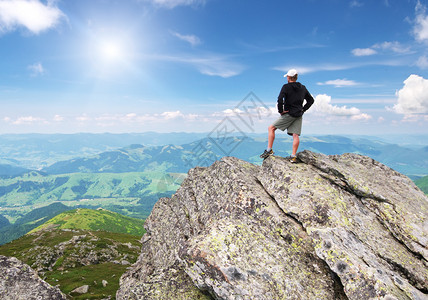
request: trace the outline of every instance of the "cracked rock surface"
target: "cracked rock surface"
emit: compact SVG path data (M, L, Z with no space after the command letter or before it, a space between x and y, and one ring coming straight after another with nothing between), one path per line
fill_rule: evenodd
M11 299L40 300L40 299L59 300L66 299L66 297L57 287L53 287L41 279L34 270L14 257L0 256L0 299Z
M179 190L170 198L160 198L145 224L147 232L143 238L142 252L137 262L122 276L116 299L359 299L428 299L428 198L405 176L365 156L353 154L330 156L304 151L298 154L301 163L292 164L284 158L271 156L260 167L232 157L226 157L207 168L193 168Z

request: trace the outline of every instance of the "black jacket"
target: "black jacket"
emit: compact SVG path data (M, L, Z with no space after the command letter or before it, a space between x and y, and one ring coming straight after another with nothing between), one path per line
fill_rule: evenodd
M298 82L289 82L291 83L284 84L282 88L278 97L278 111L281 115L284 111L288 111L289 114L294 117L298 117L302 116L305 111L309 109L314 102L313 98L304 85ZM306 100L306 103L303 107L303 101Z

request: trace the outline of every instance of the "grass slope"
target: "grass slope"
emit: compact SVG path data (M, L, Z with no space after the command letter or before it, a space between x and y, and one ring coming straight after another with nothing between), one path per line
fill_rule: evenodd
M0 247L0 255L16 257L38 271L40 277L53 286L57 286L72 299L114 299L119 286L119 279L129 266L135 262L139 255L141 246L139 242L141 236L101 231L71 230L54 229L54 230L42 230L32 234L28 234L12 242ZM71 292L82 285L89 285L89 292L81 295ZM107 285L103 286L103 280L107 281ZM96 261L90 260L95 257ZM126 260L126 265L122 262Z
M61 290L73 299L115 299L116 292L119 287L119 279L129 266L137 260L141 249L140 239L144 232L142 220L135 219L105 210L75 209L58 215L29 233L7 244L0 246L0 255L16 257L36 270L41 277L53 286L58 285ZM88 293L80 295L71 291L83 285L89 285Z
M64 212L58 215L36 228L29 232L30 234L47 228L66 229L73 229L97 231L98 230L119 233L125 233L133 235L142 236L144 232L143 226L144 222L143 220L129 217L113 212L102 209L95 210L89 209L81 209L80 208L73 210Z

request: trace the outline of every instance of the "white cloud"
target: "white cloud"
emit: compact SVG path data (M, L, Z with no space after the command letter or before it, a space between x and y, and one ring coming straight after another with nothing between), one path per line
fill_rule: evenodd
M355 56L369 56L374 55L379 53L379 51L388 52L388 51L399 54L403 54L410 53L411 51L410 47L406 47L397 41L390 42L386 41L381 43L377 43L368 48L357 48L352 50L351 53Z
M368 120L372 118L371 116L365 113L361 113L356 115L351 116L351 120L357 121L360 120Z
M426 14L426 7L421 4L419 0L416 6L416 14L415 25L413 29L413 32L417 41L422 42L427 42L428 40L428 17Z
M418 61L416 63L417 66L422 69L428 69L428 60L427 56L424 55L424 56L419 57Z
M371 47L375 49L379 49L387 51L389 50L395 53L401 54L410 53L410 48L408 47L403 46L402 44L397 41L390 42L386 41L382 43L379 43L375 44Z
M276 107L252 106L254 107L246 107L245 111L238 108L230 109L226 109L220 112L215 112L211 115L214 117L241 117L245 116L251 119L259 119L269 117L273 114L277 114L277 110Z
M55 6L53 1L48 1L47 6L38 0L0 0L0 32L5 32L12 31L19 27L24 27L31 32L38 35L41 32L56 26L65 15Z
M371 48L356 48L351 51L354 56L368 56L372 55L377 54L377 51Z
M172 119L178 118L180 117L184 117L184 115L179 111L175 111L171 112L163 112L160 116L167 120Z
M76 117L76 119L75 117L76 121L81 122L86 122L91 120L90 116L89 118L85 113L84 115Z
M13 120L10 118L5 118L5 121L9 123L11 123L15 125L30 125L36 123L48 124L48 122L44 119L39 117L29 116L22 116L24 117L19 117L15 120Z
M352 80L342 79L338 79L334 80L330 80L323 83L321 82L316 83L319 85L332 85L336 87L350 86L354 86L358 85L358 83Z
M397 103L393 107L393 109L396 113L408 115L411 114L428 114L428 80L420 76L412 74L404 82L404 87L396 93L397 99Z
M40 62L28 66L28 68L31 72L31 76L35 76L42 75L45 73L45 70Z
M163 7L171 9L178 6L191 6L200 5L205 3L205 0L145 0L146 2L150 2L155 5L161 7Z
M358 108L354 107L348 108L345 106L340 107L336 105L331 105L331 96L324 94L320 94L315 97L315 101L313 106L310 111L312 111L316 114L331 116L348 117L353 120L367 120L371 118L371 116L361 112Z
M200 39L197 36L193 35L183 35L179 33L171 31L171 34L180 39L187 42L193 46L195 46L201 43Z
M53 121L58 122L60 122L64 120L64 117L60 115L55 115L53 119Z

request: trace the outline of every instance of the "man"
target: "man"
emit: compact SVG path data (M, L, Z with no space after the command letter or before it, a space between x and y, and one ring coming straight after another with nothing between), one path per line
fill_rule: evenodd
M275 136L275 132L278 128L283 131L286 129L288 134L293 136L292 154L289 158L292 163L297 162L296 154L299 146L299 137L301 133L302 121L302 114L309 109L314 102L313 98L304 85L298 82L297 83L298 74L295 69L291 69L283 76L287 78L287 84L284 84L278 97L278 111L281 115L268 129L268 146L264 153L259 156L265 160L268 156L275 154L272 149ZM303 104L304 100L306 100L305 106Z

